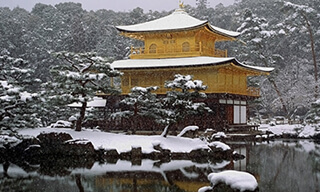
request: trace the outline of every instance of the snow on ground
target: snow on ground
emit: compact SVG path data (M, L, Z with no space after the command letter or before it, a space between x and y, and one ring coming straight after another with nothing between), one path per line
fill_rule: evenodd
M259 130L264 131L270 131L276 135L289 134L296 134L295 128L297 128L302 125L291 125L287 124L283 125L277 125L273 126L266 124L261 124Z
M254 176L246 172L237 171L231 170L226 170L228 171L224 171L217 173L212 173L208 175L208 178L211 183L213 187L218 184L222 182L234 189L240 190L242 192L247 190L250 191L254 191L258 186L257 180L256 180Z
M285 134L296 135L298 135L299 138L308 138L313 136L317 134L320 134L320 130L319 125L305 125L297 124L291 125L287 124L281 125L273 125L273 126L266 124L261 124L259 128L260 131L269 131L273 133L278 136Z
M312 125L306 125L299 134L298 136L301 138L307 138L316 134L320 134L320 128L318 126Z
M50 128L46 128L26 129L19 130L18 133L24 136L33 136L35 137L41 133L58 132L64 132L69 134L75 139L86 139L92 142L96 150L100 148L107 149L116 149L119 153L131 151L132 147L141 147L143 153L150 153L155 151L153 146L160 145L164 149L169 149L173 152L177 152L188 153L193 150L200 149L209 149L207 141L203 141L198 138L193 139L189 138L173 136L169 136L165 138L159 135L148 136L136 135L130 135L118 134L103 132L99 130L95 129L84 129L80 132L77 132L69 128ZM226 147L223 143L218 143L217 146L221 146Z

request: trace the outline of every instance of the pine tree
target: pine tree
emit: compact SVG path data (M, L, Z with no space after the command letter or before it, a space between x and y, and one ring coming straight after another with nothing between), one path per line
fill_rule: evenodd
M307 33L309 38L308 39L308 44L304 46L308 47L309 48L305 51L307 52L311 52L311 54L306 53L306 55L311 55L312 59L309 60L312 61L314 68L314 94L315 100L317 100L319 92L318 81L318 69L316 56L316 52L314 32L317 28L317 22L320 18L320 16L317 10L307 5L292 4L294 3L284 1L282 11L286 13L288 16L285 22L286 25L291 28L295 28L299 29L300 28L302 29L299 34L299 38L304 39L300 37ZM317 21L314 25L312 21ZM294 32L295 30L291 31L287 31L290 32Z
M268 81L269 81L278 97L275 99L280 101L279 104L281 105L285 115L288 115L288 111L287 106L280 88L279 87L276 77L279 72L278 68L280 63L284 62L282 56L277 52L278 41L280 37L275 25L271 27L267 19L259 17L250 10L246 9L244 13L241 26L237 29L241 34L241 38L245 45L243 45L238 49L237 53L240 60L247 61L246 63L253 65L259 64L265 67L275 67L275 71L271 75L267 77ZM252 83L256 84L260 81L264 81L259 76L258 78L250 79Z
M143 119L154 120L155 122L161 118L159 115L158 111L162 109L162 104L156 94L151 92L158 90L158 87L133 87L130 94L120 102L120 103L124 105L124 110L120 112L115 113L111 116L116 117L126 118L129 119L132 123L132 127L134 131L138 125L138 120Z
M120 90L112 85L112 78L122 75L119 71L114 70L105 58L99 57L94 53L83 53L61 52L54 54L62 60L61 64L53 67L51 71L53 79L53 82L49 84L53 89L51 98L58 102L60 106L67 107L66 104L70 104L72 102L76 102L81 103L80 114L76 123L76 131L81 131L82 123L84 119L88 101L92 100L97 93L110 94L118 94Z
M193 77L190 75L184 75L176 74L173 81L168 81L165 83L165 87L170 89L162 100L163 106L162 110L157 111L160 113L161 119L158 121L166 126L162 134L162 136L166 137L168 133L170 126L183 120L190 115L198 115L205 112L209 112L212 110L208 107L206 107L205 103L197 101L200 99L206 98L206 94L201 92L207 88L207 86L203 85L203 82L199 80L193 80Z
M34 101L38 98L38 94L32 93L28 87L38 81L37 79L33 79L33 70L28 69L28 63L20 58L14 58L7 55L1 55L0 58L0 130L14 130L18 128L34 127L40 124L37 118L37 107Z

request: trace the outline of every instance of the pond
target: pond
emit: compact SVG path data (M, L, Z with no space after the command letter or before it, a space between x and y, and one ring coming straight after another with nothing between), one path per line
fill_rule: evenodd
M199 163L188 160L161 161L145 160L134 162L119 160L112 162L100 162L88 161L76 164L69 159L70 163L53 158L51 162L38 164L34 164L29 162L11 163L8 162L0 164L0 191L29 191L54 192L58 191L81 192L100 192L104 191L113 192L125 191L126 192L142 192L146 191L157 192L195 192L201 187L211 185L207 179L207 175L214 172L230 169L249 172L255 176L259 184L260 191L265 192L302 191L315 192L320 190L320 144L309 140L278 140L267 143L229 143L237 152L246 156L245 159L237 161L203 162Z

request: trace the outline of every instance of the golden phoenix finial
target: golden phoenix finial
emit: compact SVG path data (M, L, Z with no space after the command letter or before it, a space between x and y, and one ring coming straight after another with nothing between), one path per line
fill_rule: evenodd
M179 0L179 8L182 9L184 8L184 4L185 3L181 2L181 0Z

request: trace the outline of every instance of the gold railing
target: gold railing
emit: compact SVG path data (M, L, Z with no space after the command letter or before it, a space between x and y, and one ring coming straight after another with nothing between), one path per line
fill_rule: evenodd
M133 59L157 58L163 58L182 57L203 56L225 57L227 57L227 50L222 50L209 48L205 46L202 46L201 43L191 46L187 48L182 48L182 46L171 46L173 47L158 46L156 50L152 51L144 49L146 48L144 47L131 47L131 53L130 58Z
M241 89L235 88L233 89L229 87L228 89L226 86L220 86L218 87L210 88L210 87L205 91L204 92L208 94L220 93L224 93L240 95L255 97L260 97L260 89L258 88L253 87L249 87L246 89ZM159 86L159 89L155 92L158 94L167 94L165 93L169 90L168 89L162 86ZM130 86L124 86L126 87L122 87L122 94L129 94L132 87Z

